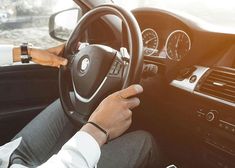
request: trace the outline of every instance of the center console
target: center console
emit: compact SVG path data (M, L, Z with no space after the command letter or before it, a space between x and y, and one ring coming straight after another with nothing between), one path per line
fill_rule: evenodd
M194 132L199 139L202 143L200 150L200 154L199 158L205 163L206 167L213 168L235 168L235 70L230 68L222 67L210 69L208 68L197 66L195 70L191 75L184 79L180 80L176 80L171 83L172 87L173 86L191 93L196 96L198 101L193 102L194 110L192 113L194 121L193 128Z

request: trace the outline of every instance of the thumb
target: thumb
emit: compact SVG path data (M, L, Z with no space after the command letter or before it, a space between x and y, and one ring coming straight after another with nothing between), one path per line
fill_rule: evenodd
M60 60L60 64L64 66L67 65L68 61L67 59L60 57L59 56Z
M143 92L143 87L141 85L137 84L133 85L132 85L127 88L117 92L118 95L125 99L130 97L134 96Z
M54 60L53 58L54 65L60 66L61 65L65 66L66 64L67 66L68 60L62 57L59 57L54 55Z

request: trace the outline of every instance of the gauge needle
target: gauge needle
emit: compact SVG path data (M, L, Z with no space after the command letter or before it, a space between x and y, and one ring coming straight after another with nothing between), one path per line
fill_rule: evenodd
M157 38L155 37L154 37L150 39L145 42L145 44L147 44L153 40Z
M177 49L179 45L180 35L177 40L175 48L176 47Z
M179 56L177 50L175 50L176 59L179 60Z

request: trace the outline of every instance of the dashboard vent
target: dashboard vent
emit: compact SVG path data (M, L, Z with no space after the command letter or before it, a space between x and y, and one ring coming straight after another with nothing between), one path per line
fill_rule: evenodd
M209 71L205 77L201 80L199 84L196 88L196 91L214 97L224 100L234 103L235 103L235 69L222 67L220 68L216 68Z

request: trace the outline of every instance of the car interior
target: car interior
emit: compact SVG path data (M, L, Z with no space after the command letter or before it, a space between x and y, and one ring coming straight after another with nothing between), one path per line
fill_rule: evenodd
M73 120L84 122L94 109L98 102L112 91L125 87L139 81L145 91L140 95L141 105L133 111L133 122L131 128L127 131L140 130L146 130L154 136L160 153L162 168L173 164L178 168L235 168L235 29L231 29L225 26L214 25L199 18L182 12L154 7L139 7L129 11L119 6L111 0L74 0L77 7L61 11L51 15L49 25L49 33L52 38L62 42L67 42L68 54L72 52L72 48L80 41L85 45L79 49L85 53L91 51L96 44L110 47L121 54L117 59L118 63L125 61L128 67L133 68L133 71L127 68L127 72L120 70L116 73L117 64L112 70L111 76L113 83L106 83L112 88L96 95L100 99L90 103L84 103L85 99L80 100L75 109L71 109L71 100L69 100L69 91L79 90L83 97L89 97L105 78L104 73L96 78L91 77L97 72L88 76L89 84L78 82L82 87L76 88L69 81L77 81L74 76L66 77L68 69L44 67L36 64L8 66L0 66L0 145L10 141L23 127L52 102L60 97L64 110L70 115L71 111L76 111L78 105L86 114L85 119L71 114ZM56 18L66 13L73 21L71 30L58 26ZM120 73L132 77L124 79L124 84L120 85L117 79ZM97 54L101 59L108 49L100 51L96 50ZM101 69L106 69L105 61L97 60ZM114 10L120 8L122 13L120 14ZM82 20L89 19L89 24ZM86 29L80 25L86 25ZM90 104L84 107L83 104ZM92 15L90 11L95 11Z

